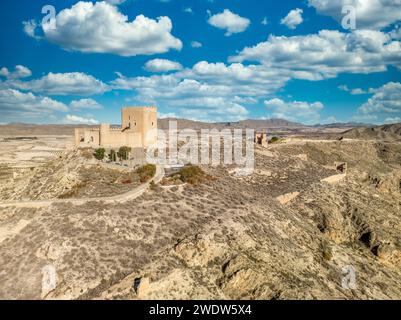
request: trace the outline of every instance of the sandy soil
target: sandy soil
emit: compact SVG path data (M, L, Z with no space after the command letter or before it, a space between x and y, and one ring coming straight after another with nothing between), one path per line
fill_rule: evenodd
M123 203L88 202L82 205L67 203L39 209L0 208L0 298L13 299L98 299L301 299L401 299L401 144L376 141L340 141L327 143L309 141L305 143L279 144L256 150L256 170L251 177L237 177L229 167L203 168L213 178L199 185L187 184L179 187L163 188L156 185L134 200ZM41 284L44 267L52 265L57 272L57 284L53 291L43 293ZM332 184L321 181L338 173L332 168L334 161L348 162L349 172L345 178ZM343 288L343 267L351 265L356 271L356 288ZM144 284L139 292L132 289L135 278Z
M35 167L50 159L57 157L64 151L70 149L73 145L73 136L32 136L21 140L14 137L0 136L0 147L2 151L0 155L0 165L7 165L13 167Z

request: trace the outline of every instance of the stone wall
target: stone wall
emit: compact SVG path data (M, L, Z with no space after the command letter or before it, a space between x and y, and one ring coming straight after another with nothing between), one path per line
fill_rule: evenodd
M122 118L122 127L117 129L115 128L111 128L109 124L101 124L99 129L75 129L75 145L81 147L93 147L116 148L123 146L127 146L133 148L146 148L157 142L157 107L132 107L130 108L123 108L121 112Z

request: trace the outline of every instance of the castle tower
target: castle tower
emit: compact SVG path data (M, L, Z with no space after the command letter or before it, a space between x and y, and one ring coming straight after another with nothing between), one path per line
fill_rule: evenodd
M142 145L146 147L156 142L157 140L157 108L149 106L150 107L127 107L122 109L122 130L125 132L131 132L140 133L142 138Z
M88 147L118 148L123 146L127 146L133 148L147 148L153 144L157 143L157 107L128 107L121 110L122 129L113 128L108 124L102 124L97 128L79 128L75 129L75 146Z

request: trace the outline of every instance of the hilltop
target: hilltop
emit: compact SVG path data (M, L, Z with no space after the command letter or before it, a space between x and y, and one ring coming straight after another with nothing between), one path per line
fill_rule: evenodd
M396 139L401 139L401 123L393 124L385 125L374 127L370 127L354 128L347 131L343 134L343 138L356 139L368 140L387 139L391 140Z

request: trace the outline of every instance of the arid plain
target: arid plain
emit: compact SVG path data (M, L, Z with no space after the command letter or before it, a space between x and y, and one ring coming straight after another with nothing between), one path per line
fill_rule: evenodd
M169 183L167 175L143 187L139 174L127 168L105 165L93 158L90 151L74 149L67 129L60 128L61 135L46 136L23 130L10 135L1 130L0 186L0 298L7 299L401 299L401 144L400 125L376 128L328 129L285 128L282 140L267 147L255 146L255 172L250 176L237 176L233 166L201 166L202 173L196 183ZM43 267L53 265L57 273L57 286L49 291L42 291ZM351 266L355 272L355 287L343 287L344 269ZM338 170L334 163L347 163L346 175Z

